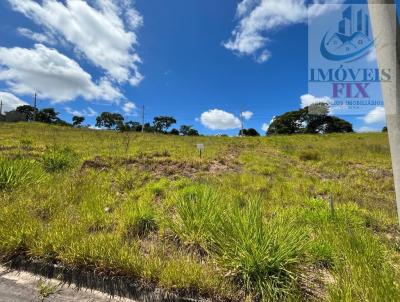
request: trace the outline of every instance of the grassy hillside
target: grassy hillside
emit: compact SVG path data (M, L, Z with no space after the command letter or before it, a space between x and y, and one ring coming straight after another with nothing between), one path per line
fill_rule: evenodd
M224 301L296 301L300 300L331 301L400 301L399 269L400 235L397 225L394 191L388 143L386 134L357 134L314 136L301 135L254 138L184 137L71 129L37 124L0 124L0 258L5 262L18 256L55 263L101 275L132 278L145 287L158 288L184 296L201 297ZM205 154L201 159L196 150L196 143L205 143ZM334 212L328 207L331 198L334 202Z

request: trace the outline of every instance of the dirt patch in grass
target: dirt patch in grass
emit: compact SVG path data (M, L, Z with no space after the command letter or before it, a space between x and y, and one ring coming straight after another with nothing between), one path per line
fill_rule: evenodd
M111 168L111 166L106 160L98 156L93 159L84 161L84 162L81 167L81 170L91 169L100 170L106 170L110 168Z
M331 273L326 269L317 267L309 266L302 269L303 273L300 275L299 282L300 289L304 299L310 301L324 301L328 297L328 293L327 286L335 283L335 279Z
M109 159L100 157L96 157L90 160L86 160L81 166L81 170L92 169L103 171L108 169L124 167L128 169L137 169L140 171L151 173L151 175L158 178L163 177L174 178L180 176L191 178L201 174L215 174L231 172L240 172L241 168L239 163L230 160L224 159L204 161L182 161L174 160L168 157L146 157L140 156L140 157L120 159L112 161Z

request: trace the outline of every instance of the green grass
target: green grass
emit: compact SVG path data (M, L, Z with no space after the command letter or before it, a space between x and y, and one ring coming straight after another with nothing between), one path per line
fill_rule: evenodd
M21 186L26 185L32 184L41 180L41 174L36 173L37 165L34 161L21 159L17 160L12 160L0 159L0 191L5 190L10 190L15 189Z
M93 271L101 276L128 277L147 287L156 287L184 296L202 297L223 301L400 301L400 232L397 221L389 148L386 134L349 134L281 136L257 138L187 137L74 129L32 123L0 124L0 259L4 262L19 256L61 264L71 268ZM205 155L200 159L196 150L196 143L205 143ZM328 204L333 198L335 211L333 215Z

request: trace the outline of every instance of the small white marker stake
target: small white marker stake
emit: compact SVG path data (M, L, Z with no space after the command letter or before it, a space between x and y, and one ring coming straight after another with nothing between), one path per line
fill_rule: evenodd
M200 158L202 157L202 153L203 153L205 148L204 145L205 144L196 144L197 148L197 149L199 153Z

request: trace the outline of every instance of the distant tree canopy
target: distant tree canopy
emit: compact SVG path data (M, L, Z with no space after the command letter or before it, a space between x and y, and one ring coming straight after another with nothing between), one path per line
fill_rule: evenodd
M169 134L174 135L180 135L180 133L178 129L174 128L169 132Z
M180 128L179 132L181 135L188 136L199 136L199 132L190 125L182 125Z
M109 129L125 128L124 123L124 118L121 114L117 113L103 112L96 119L96 127L103 127Z
M156 116L158 117L154 117L153 123L154 131L157 132L162 133L166 133L168 129L169 128L174 124L176 124L176 119L170 116Z
M33 121L34 119L35 113L37 113L37 109L32 106L28 105L23 105L16 108L16 111L25 115L27 121Z
M50 124L54 124L66 126L71 126L70 124L62 120L58 117L59 113L54 110L56 109L52 108L45 108L41 110L39 110L31 106L27 105L23 105L16 108L16 112L24 114L26 121L35 121Z
M239 131L239 136L251 136L255 137L256 136L260 136L260 135L254 128L250 128L248 129L244 129Z
M385 126L384 128L383 126L382 132L388 132L387 126Z
M59 113L54 110L54 108L46 108L41 110L36 114L35 121L51 124L55 124L61 121L58 117Z
M328 105L323 103L312 105L296 111L291 111L275 118L269 127L266 135L287 134L298 134L303 133L316 134L335 133L337 132L342 133L353 132L352 124L344 120L337 117L328 115L329 109Z
M73 121L72 125L75 127L78 127L82 125L82 124L85 120L85 118L81 116L73 116L72 119L72 123Z

